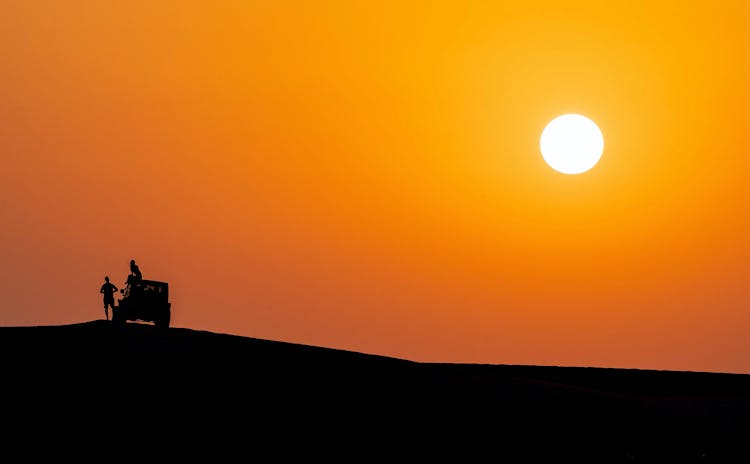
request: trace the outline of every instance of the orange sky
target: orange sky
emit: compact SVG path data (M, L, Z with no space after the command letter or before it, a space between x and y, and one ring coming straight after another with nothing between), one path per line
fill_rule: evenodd
M130 2L17 0L0 5L0 325L72 324L104 317L99 289L105 275L121 286L134 257L146 277L171 283L174 326L336 348L422 361L587 366L750 373L750 160L747 148L750 119L750 5L746 2L463 2L237 1L134 1ZM572 111L596 120L605 137L605 155L592 171L571 177L549 169L538 151L539 136L548 120Z

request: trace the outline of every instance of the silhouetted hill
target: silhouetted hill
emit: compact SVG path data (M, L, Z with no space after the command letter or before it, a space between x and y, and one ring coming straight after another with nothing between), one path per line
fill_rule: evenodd
M62 326L0 327L0 348L3 354L2 382L4 435L6 443L91 441L113 445L118 451L148 445L155 452L273 452L274 459L301 456L358 461L385 455L424 460L455 455L463 458L485 456L495 462L514 456L617 462L725 462L750 457L750 379L749 375L616 369L501 365L421 363L362 353L178 328L163 330L144 324L128 324L119 328L106 320Z

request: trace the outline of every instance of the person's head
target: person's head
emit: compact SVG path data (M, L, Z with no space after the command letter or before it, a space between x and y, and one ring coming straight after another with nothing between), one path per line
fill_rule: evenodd
M105 276L105 282L109 282L109 277L107 276Z
M132 266L136 265L135 264L135 260L131 259L130 264Z

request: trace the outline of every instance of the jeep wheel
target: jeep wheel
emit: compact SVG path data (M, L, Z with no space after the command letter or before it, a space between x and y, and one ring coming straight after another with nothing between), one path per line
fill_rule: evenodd
M124 323L125 321L124 313L122 308L116 307L114 307L112 313L112 319L113 323L120 324Z
M155 326L162 328L168 328L170 324L171 314L171 313L168 309L156 322Z

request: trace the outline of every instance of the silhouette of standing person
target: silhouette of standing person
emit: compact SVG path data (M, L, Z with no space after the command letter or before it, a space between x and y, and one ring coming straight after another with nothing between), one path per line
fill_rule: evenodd
M107 320L109 320L108 311L108 307L111 307L113 311L113 317L114 315L114 293L118 291L117 287L109 281L109 277L105 275L105 283L101 286L100 291L103 295L103 300L105 315Z
M130 262L130 266L131 276L133 276L133 279L138 281L142 280L142 275L140 270L138 266L135 262L135 260L131 260Z

